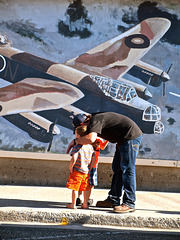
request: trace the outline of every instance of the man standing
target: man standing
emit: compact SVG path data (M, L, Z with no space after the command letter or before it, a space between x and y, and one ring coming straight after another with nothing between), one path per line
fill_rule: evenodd
M104 112L100 113L96 113L91 115L79 114L76 115L73 120L73 124L75 128L80 125L87 125L87 135L77 139L75 139L70 143L68 147L67 152L76 144L91 144L95 141L98 136L112 143L116 143L116 149L112 163L113 175L111 187L107 198L103 201L98 201L96 205L98 207L114 207L113 212L120 213L124 213L131 212L135 211L136 191L136 181L135 164L140 144L142 140L142 132L135 122L129 118L123 115L117 113L111 112ZM122 203L120 206L120 199L122 196Z

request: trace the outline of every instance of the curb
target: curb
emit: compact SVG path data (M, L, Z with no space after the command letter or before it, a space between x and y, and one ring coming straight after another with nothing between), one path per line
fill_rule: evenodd
M58 212L34 211L20 211L11 210L7 211L0 211L0 222L26 222L33 223L31 222L40 223L59 223L60 225L75 224L81 224L102 225L117 226L121 227L144 228L169 229L180 229L180 218L165 218L157 217L159 218L151 217L142 217L133 215L133 213L121 214L109 214L111 213L103 214L95 214L87 210L87 213L62 212Z

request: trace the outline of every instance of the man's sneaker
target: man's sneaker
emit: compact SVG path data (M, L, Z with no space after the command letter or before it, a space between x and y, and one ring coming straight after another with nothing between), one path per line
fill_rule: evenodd
M92 206L93 202L93 199L88 199L88 206Z
M133 212L136 210L133 208L131 208L124 204L119 205L121 206L115 206L113 212L118 213L126 213Z
M96 207L109 208L111 208L115 206L113 203L112 203L107 199L103 200L105 201L99 201L96 203Z
M76 201L76 206L81 206L82 204L82 200L79 198L77 198Z

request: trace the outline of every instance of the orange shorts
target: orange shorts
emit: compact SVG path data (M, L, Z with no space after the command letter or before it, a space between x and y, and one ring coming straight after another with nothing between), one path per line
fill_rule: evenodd
M88 191L89 189L89 174L85 174L81 172L79 172L75 170L73 170L73 173L69 175L68 181L66 185L66 187L75 191Z

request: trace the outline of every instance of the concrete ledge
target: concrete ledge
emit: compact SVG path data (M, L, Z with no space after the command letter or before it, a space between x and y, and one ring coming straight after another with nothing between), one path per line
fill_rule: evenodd
M48 160L59 161L69 161L70 157L69 154L62 154L44 153L24 152L4 151L0 151L0 158L4 158L21 159L27 159L31 160L36 159L46 161L44 160L50 161ZM180 169L180 160L168 160L144 159L137 159L136 164L136 165L143 166L150 166L169 167L179 167ZM112 157L99 157L99 163L112 163Z
M7 222L32 223L44 223L61 225L62 224L68 224L71 226L75 224L82 225L80 224L102 225L123 227L140 228L159 229L180 230L180 219L179 215L180 209L180 193L137 191L136 194L137 201L136 202L136 211L131 213L121 214L113 213L113 208L100 208L96 207L97 201L106 199L109 190L96 188L93 190L92 197L94 201L92 206L85 210L79 206L77 209L70 209L65 206L71 201L72 191L64 187L28 186L0 185L1 198L0 199L0 222L7 223Z
M106 214L90 213L88 212L84 213L68 212L70 213L65 212L61 212L57 213L58 212L35 211L29 210L31 211L19 211L13 210L15 211L0 211L0 221L5 222L9 221L13 222L44 223L57 223L61 224L65 219L69 224L78 224L103 225L123 227L139 228L162 229L168 229L170 230L179 229L180 223L180 219L178 218L176 219L166 218L146 217L148 216L143 217L131 215L126 215Z
M18 152L0 151L0 184L30 185L59 186L65 186L69 173L68 166L70 158L68 154L37 153L27 152ZM180 161L172 160L139 159L138 158L136 164L137 186L138 191L139 190L180 192ZM98 187L103 188L110 188L111 184L112 174L113 174L111 169L112 157L99 157L98 178Z

